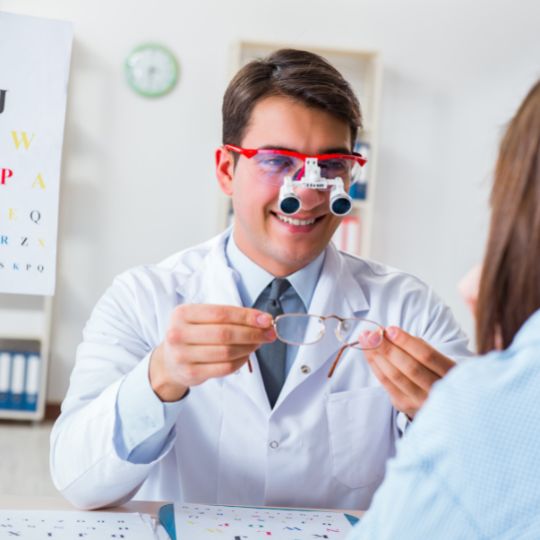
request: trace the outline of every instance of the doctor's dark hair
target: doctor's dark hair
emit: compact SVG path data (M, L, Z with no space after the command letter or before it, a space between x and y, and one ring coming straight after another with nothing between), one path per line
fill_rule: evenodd
M242 68L231 81L224 95L222 110L223 127L222 136L223 144L241 145L255 105L264 98L275 96L283 96L310 107L321 109L349 125L352 145L362 124L359 102L349 84L336 69L320 56L307 51L292 49L282 49L274 52L265 58L251 61Z
M477 307L477 340L479 352L485 353L499 346L506 348L527 318L540 307L540 79L532 88L509 125L501 142L491 197L492 214L487 249L484 261Z

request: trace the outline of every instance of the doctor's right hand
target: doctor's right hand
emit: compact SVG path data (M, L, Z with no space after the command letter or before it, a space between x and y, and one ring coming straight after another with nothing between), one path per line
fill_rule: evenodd
M161 400L166 402L177 401L185 395L190 387L198 385L211 378L226 376L236 371L247 361L250 354L263 344L274 341L276 337L272 324L272 317L268 314L255 309L233 306L198 304L184 304L176 307L172 314L170 323L164 340L153 352L150 359L149 376L152 389Z

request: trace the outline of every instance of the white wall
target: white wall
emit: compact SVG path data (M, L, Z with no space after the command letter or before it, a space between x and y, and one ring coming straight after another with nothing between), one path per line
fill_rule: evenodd
M472 323L455 290L456 281L481 255L487 223L487 196L500 131L534 80L540 76L540 3L536 0L411 0L404 2L397 0L296 0L162 1L1 0L0 9L10 12L70 20L76 25L65 143L61 203L58 282L54 317L49 400L63 399L81 330L94 304L116 274L136 264L152 262L213 235L219 228L219 196L213 173L213 150L220 141L220 101L230 75L230 45L241 39L354 49L374 49L382 52L383 70L376 211L373 257L421 276L449 303L466 329L472 331ZM176 52L181 64L180 86L169 96L156 101L142 99L129 90L123 79L123 63L131 47L148 40L164 42Z

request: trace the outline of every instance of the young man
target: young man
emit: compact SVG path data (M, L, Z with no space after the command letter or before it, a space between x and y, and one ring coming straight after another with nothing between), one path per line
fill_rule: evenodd
M430 342L452 358L467 355L466 340L450 314L427 287L412 276L338 252L329 242L340 220L329 211L329 191L297 188L303 208L292 219L279 210L280 172L286 170L296 179L305 165L301 155L332 154L339 164L353 163L352 147L361 122L358 102L344 78L322 58L305 51L281 50L240 70L225 94L223 108L223 145L216 152L216 173L221 189L233 199L234 227L213 240L175 255L157 265L138 268L119 276L97 305L85 329L62 413L52 432L51 465L55 484L74 505L87 508L120 503L136 495L138 499L305 507L366 508L383 477L386 459L394 454L395 441L399 436L397 406L411 418L426 397L431 385L453 366L453 362L437 352L405 364L393 378L398 390L385 392L358 349L347 348L332 379L326 376L340 346L330 326L321 342L310 346L283 345L276 337L269 313L307 313L369 319L383 325L397 325ZM333 160L321 158L320 164L335 164ZM342 176L348 189L347 170Z

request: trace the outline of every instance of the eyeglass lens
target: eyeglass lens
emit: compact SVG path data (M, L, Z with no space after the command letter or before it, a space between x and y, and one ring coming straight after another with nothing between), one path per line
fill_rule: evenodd
M290 344L299 345L305 345L315 343L321 339L325 332L325 326L324 321L320 317L301 314L285 314L276 318L275 323L276 334L279 339Z

